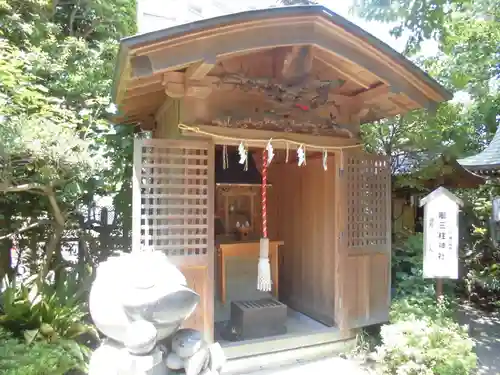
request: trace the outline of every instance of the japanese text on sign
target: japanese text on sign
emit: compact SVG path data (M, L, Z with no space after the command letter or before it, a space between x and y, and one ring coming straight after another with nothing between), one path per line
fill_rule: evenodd
M447 196L444 195L436 197L425 205L424 214L424 277L429 278L450 278L454 279L458 278L458 212L459 208L457 204Z

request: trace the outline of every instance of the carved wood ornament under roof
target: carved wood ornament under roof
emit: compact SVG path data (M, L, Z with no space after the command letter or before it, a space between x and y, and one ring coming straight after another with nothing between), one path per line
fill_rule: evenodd
M313 50L311 46L301 46L238 57L214 64L212 70L203 68L205 76L196 73L196 80L192 76L201 69L204 64L197 64L195 69L189 69L184 72L168 72L164 74L163 83L167 96L174 98L188 98L189 114L187 114L189 123L209 124L228 127L260 129L345 137L351 138L358 137L356 125L361 117L366 115L373 106L369 102L390 89L385 85L379 84L369 89L358 89L359 93L352 95L352 82L350 88L347 80L340 77L338 73L332 73L329 68L313 62ZM197 107L203 107L203 111L198 111ZM196 112L202 112L199 117ZM265 64L258 65L259 61Z
M135 122L155 114L168 97L182 100L184 105L182 121L191 123L216 124L230 123L234 126L281 129L347 137L357 137L357 124L402 113L421 107L433 108L439 101L450 99L448 93L401 56L352 24L322 7L302 7L261 10L197 22L127 39L122 44L122 59L117 70L116 102L122 114L121 121Z

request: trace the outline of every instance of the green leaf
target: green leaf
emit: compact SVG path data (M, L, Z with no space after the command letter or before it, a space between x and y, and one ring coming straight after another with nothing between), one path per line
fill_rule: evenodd
M38 336L39 332L39 329L33 329L31 330L26 330L23 332L24 338L27 344L31 344Z
M45 323L42 323L40 327L40 328L39 332L45 336L49 336L55 333L55 331L53 327L49 324Z

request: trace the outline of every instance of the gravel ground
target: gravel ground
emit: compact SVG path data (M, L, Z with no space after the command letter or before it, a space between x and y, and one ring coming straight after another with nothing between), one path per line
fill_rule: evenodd
M469 333L474 338L476 345L476 351L478 358L478 375L500 375L500 313L487 313L479 310L469 305L464 305L459 310L458 317L461 324L467 324L469 327Z

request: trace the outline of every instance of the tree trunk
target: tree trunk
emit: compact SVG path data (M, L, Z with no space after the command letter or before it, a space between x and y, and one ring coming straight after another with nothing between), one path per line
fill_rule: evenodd
M12 239L8 238L0 242L0 280L3 280L7 274L10 278L13 275L12 262L11 250L12 246Z
M85 246L84 241L80 236L78 240L78 253L77 266L78 278L79 280L83 280L85 267L86 263L86 254L84 246Z
M58 223L53 223L53 233L46 247L45 261L44 259L39 275L39 281L42 282L47 275L50 269L52 260L54 255L60 244L60 240L64 229L64 227Z

